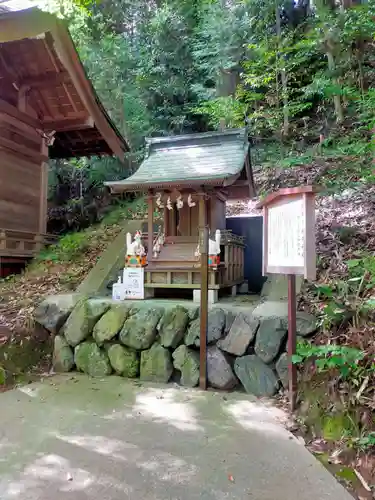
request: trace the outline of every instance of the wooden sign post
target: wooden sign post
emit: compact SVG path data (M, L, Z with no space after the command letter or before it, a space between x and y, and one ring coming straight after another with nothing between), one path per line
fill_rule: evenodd
M258 208L263 208L263 275L272 274L282 274L288 276L288 363L289 385L289 398L292 411L295 409L297 392L297 373L292 358L296 351L296 275L301 275L308 279L314 280L316 276L315 220L315 195L316 189L312 186L304 186L300 187L283 189L271 194L258 204Z
M199 242L201 258L200 264L201 268L201 280L200 313L200 389L206 390L207 386L207 341L208 307L208 263L209 231L207 226L200 228L200 240Z

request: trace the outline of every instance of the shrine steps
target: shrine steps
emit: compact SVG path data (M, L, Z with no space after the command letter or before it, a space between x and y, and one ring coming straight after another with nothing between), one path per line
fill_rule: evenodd
M200 262L195 255L197 247L197 243L187 242L189 243L181 242L183 243L178 242L176 243L165 243L162 247L160 252L157 258L152 260L151 262L166 265L169 263L175 266L177 262L178 265L188 263L195 264Z
M200 272L200 266L199 262L189 264L189 263L184 264L162 263L151 261L145 268L146 271L185 271Z

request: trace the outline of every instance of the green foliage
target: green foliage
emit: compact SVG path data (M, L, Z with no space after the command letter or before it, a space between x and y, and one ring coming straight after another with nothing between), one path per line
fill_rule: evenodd
M326 374L332 381L337 376L345 390L348 407L357 405L370 380L374 379L375 373L375 360L365 352L359 349L343 345L330 344L322 345L315 345L306 341L297 342L297 348L296 353L293 357L293 363L300 365L308 361L312 366L315 372L319 374ZM359 433L357 428L357 435Z
M360 327L361 321L372 317L375 313L375 297L370 294L375 288L375 256L364 254L365 255L358 254L356 258L346 261L348 275L346 279L338 279L326 284L320 284L316 286L316 292L319 300L323 300L321 311L320 320L322 328L327 331L333 327L338 326L344 323L351 322L354 327Z
M147 216L147 204L144 198L139 198L131 202L121 202L114 208L103 218L102 223L104 225L110 226L116 224L121 224L121 222L127 219L130 220L137 218L138 219L145 219Z
M88 246L88 236L87 232L79 232L75 233L69 233L62 237L56 245L52 245L45 250L41 252L37 258L38 261L56 262L67 262L73 260L87 250Z
M308 342L299 342L297 345L297 353L293 357L293 363L298 364L302 363L309 359L314 358L314 365L319 373L325 372L333 370L337 370L343 378L352 378L358 375L358 373L361 369L358 363L363 360L365 356L364 352L358 349L339 345L315 345ZM375 372L375 363L372 368Z
M193 112L197 114L207 115L210 126L215 129L219 129L222 120L224 120L225 127L232 128L242 127L245 114L245 108L244 104L230 96L228 97L220 97L207 101L192 109Z
M53 263L61 263L72 262L86 253L93 245L102 243L102 238L101 233L114 226L121 226L127 220L145 220L147 213L147 204L144 198L137 198L131 201L127 200L120 201L114 206L107 213L98 224L81 231L70 232L66 234L59 239L58 243L51 245L39 253L36 259L36 265L44 263L42 262ZM9 277L4 280L14 279ZM69 276L65 278L69 281Z
M336 413L329 415L324 415L322 422L322 435L325 440L330 441L339 441L349 434L352 434L355 429L353 425L352 421L349 415L344 413Z
M314 6L308 2L267 2L263 0L166 0L149 2L145 0L92 1L88 0L50 0L51 8L66 18L84 64L98 94L109 114L130 145L131 153L127 155L125 164L103 158L51 163L50 195L55 205L61 205L58 195L68 184L71 188L71 198L79 199L82 205L89 204L101 194L96 193L104 181L125 177L135 170L144 155L144 137L149 136L199 132L217 128L224 122L227 127L241 127L246 123L259 146L255 152L255 163L277 165L286 168L310 164L320 157L340 159L319 181L330 191L336 191L356 182L375 182L371 159L371 137L374 126L375 76L372 42L375 31L374 0L347 7L319 2ZM78 184L82 187L80 195L76 194Z
M375 287L375 256L371 255L363 254L365 255L358 254L356 258L346 261L347 266L350 280L358 280L358 278L365 277L366 280L364 284L364 288L368 290L373 290Z
M353 444L360 449L364 451L370 449L374 449L375 447L375 432L371 432L366 434L365 434L359 438L353 440Z

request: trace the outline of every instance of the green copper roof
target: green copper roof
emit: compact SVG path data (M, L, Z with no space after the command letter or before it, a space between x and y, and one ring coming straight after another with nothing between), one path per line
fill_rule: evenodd
M104 183L115 192L120 192L128 190L140 190L150 188L161 188L170 186L199 185L230 185L236 180L242 171L249 146L246 129L238 129L221 132L216 132L161 138L147 139L146 144L146 157L136 172L127 179Z

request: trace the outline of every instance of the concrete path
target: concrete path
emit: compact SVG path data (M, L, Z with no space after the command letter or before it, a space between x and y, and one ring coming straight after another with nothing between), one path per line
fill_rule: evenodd
M109 377L104 380L90 380L84 376L59 376L0 395L0 500L223 500L227 499L280 500L351 500L350 496L336 481L281 424L282 413L276 409L239 394L204 393L172 386L154 387L134 383L115 377Z

